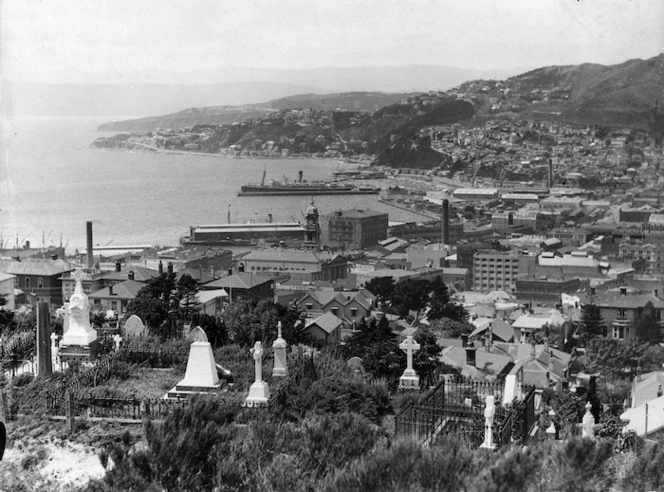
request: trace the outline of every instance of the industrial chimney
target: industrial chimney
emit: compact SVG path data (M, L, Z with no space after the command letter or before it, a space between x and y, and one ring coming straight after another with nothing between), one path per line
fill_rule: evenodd
M303 171L299 170L301 171L298 171L298 182L301 183L303 178Z
M553 163L552 159L549 159L549 167L548 186L550 188L552 188L553 184Z
M91 220L86 223L87 252L87 269L93 269L94 264L93 241L92 224Z
M442 233L443 237L442 240L443 244L450 245L449 216L449 202L446 198L443 201L442 226Z

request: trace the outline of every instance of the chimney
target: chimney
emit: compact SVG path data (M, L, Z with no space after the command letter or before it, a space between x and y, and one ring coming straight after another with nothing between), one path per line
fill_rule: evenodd
M92 269L94 264L93 249L93 241L92 224L91 220L86 223L86 229L87 251L87 268Z
M449 218L449 202L446 198L443 201L442 225L442 233L443 237L442 242L447 245L450 244Z
M51 260L55 260L54 261L58 259L58 255L56 254L51 254L50 256Z
M131 269L128 273L128 279L133 281L135 277L134 271L132 270Z
M27 240L24 245L24 249L30 249L30 242L31 241Z
M118 259L115 264L115 270L116 272L120 272L121 270L121 263Z
M301 183L303 178L303 171L301 170L299 171L298 172L298 182Z
M626 295L627 293L627 287L623 286L621 286L620 289L620 295Z
M462 334L461 337L462 343L462 347L467 347L468 343L468 335L466 334Z
M238 267L238 271L240 272L244 272L245 271L245 267L243 263L240 263Z
M552 159L549 159L549 169L548 184L549 188L552 188L553 184L553 163Z
M229 269L228 270L228 274L229 276L233 275L233 269L231 268Z
M169 262L167 268L168 274L171 275L172 275L174 271L173 268L173 263L171 262Z
M466 348L466 364L475 367L476 365L476 350L473 348Z
M159 275L163 275L164 272L163 267L163 263L160 259L158 266Z
M115 295L113 291L113 285L111 285L113 284L109 285L109 296L111 296Z

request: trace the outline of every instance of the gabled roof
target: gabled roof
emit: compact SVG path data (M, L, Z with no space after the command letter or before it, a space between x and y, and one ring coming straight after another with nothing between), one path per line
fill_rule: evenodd
M309 251L295 250L256 250L258 251L253 251L243 257L243 260L248 261L260 261L283 262L289 262L312 263L317 264L321 262L321 259L314 253Z
M104 276L104 279L113 280L127 280L130 271L134 271L134 280L140 282L147 282L154 278L159 277L160 273L156 270L140 266L128 265L124 265L122 270L119 272L113 271Z
M0 269L6 273L14 275L34 275L51 276L60 275L65 272L73 271L76 267L72 264L63 260L49 260L29 258L21 261L14 261L0 265Z
M652 302L653 306L658 309L664 309L664 301L663 301L652 294L621 294L620 292L610 291L598 291L596 294L596 302L598 306L608 308L631 308L633 309L645 306L648 302Z
M208 288L241 289L249 289L256 286L274 281L272 277L266 277L261 275L244 272L238 272L238 273L215 280L206 284L205 287Z
M313 320L304 327L304 330L314 325L318 327L330 335L332 333L344 323L340 319L330 312L328 312Z
M493 375L499 375L510 369L512 364L512 360L508 355L494 353L483 350L475 350L475 366L466 365L466 347L450 346L443 349L439 358L442 363L461 368L462 375L473 377L482 377L487 371Z
M214 299L224 297L228 297L228 293L223 289L216 289L214 290L201 290L196 293L196 301L201 304L204 304Z
M144 283L128 280L126 281L118 283L112 286L113 290L113 295L110 295L110 288L106 287L91 294L88 297L92 299L134 299L140 290L145 287Z

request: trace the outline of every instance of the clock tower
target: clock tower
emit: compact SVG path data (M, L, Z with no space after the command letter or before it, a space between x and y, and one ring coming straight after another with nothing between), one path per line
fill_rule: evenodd
M304 226L305 232L304 242L303 245L305 249L318 249L319 247L320 230L319 221L319 215L318 210L312 201L310 206L306 209L305 218L306 221Z

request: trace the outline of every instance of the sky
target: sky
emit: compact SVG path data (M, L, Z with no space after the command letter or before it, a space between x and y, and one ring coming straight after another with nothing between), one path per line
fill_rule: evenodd
M148 74L152 71L185 72L221 66L288 68L394 66L425 64L482 69L528 67L589 62L611 64L634 58L651 58L664 49L664 0L252 0L0 0L0 69L2 76L11 80L54 82L87 82L108 74Z

